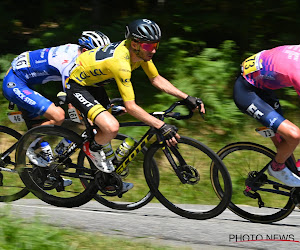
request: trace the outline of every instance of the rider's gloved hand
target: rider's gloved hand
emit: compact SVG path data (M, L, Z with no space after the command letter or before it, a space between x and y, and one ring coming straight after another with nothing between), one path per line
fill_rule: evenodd
M193 110L200 106L203 102L201 98L189 96L185 99L185 102L189 108L190 107Z
M164 138L168 145L169 147L170 145L170 144L174 146L176 145L178 141L177 140L181 137L177 134L178 128L176 126L168 124L165 123L159 130L162 134Z
M114 105L113 107L112 105L111 112L112 110L112 115L116 116L126 113L126 108L122 106L118 105Z

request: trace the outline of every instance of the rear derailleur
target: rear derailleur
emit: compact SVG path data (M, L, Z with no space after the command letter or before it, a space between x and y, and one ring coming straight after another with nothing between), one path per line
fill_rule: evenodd
M244 193L244 195L249 197L253 199L258 199L258 204L259 208L264 207L264 202L263 202L259 193L255 191L252 191L251 187L257 189L264 185L267 181L268 179L267 175L263 173L258 178L258 172L256 171L252 171L248 173L248 176L246 180L245 181L246 188L243 193Z

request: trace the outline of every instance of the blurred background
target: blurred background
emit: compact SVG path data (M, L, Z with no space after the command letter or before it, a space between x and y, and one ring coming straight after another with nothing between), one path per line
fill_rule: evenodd
M204 123L198 114L190 121L174 123L186 134L197 139L204 140L216 149L228 142L249 137L257 124L255 120L243 114L236 108L232 98L232 90L235 79L240 71L240 63L247 57L262 50L285 44L299 44L300 34L298 30L299 24L300 2L295 0L279 0L275 2L270 0L254 0L250 1L226 0L147 0L129 0L125 1L111 0L75 0L71 1L43 0L20 1L4 0L0 2L0 74L1 82L14 57L24 51L37 49L69 43L76 43L83 30L100 30L110 37L111 41L124 40L124 28L127 23L139 18L146 18L154 20L162 29L162 39L158 50L153 60L161 75L167 78L177 87L190 95L201 97L205 104L207 112ZM150 112L164 109L177 99L160 92L153 87L142 70L139 69L133 72L132 80L136 94L137 103ZM298 120L298 97L293 89L288 88L277 92L286 111L287 117L294 121ZM47 97L55 98L55 94L61 90L61 83L48 83L39 91ZM1 115L0 124L5 125L9 124L6 114L8 101L0 94ZM115 84L110 84L106 89L111 97L119 97ZM123 120L132 118L124 115Z

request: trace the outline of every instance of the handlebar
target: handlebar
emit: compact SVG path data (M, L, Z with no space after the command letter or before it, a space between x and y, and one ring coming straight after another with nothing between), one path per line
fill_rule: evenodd
M162 120L166 117L173 118L177 120L181 120L190 119L193 115L194 113L192 109L186 105L185 101L183 100L179 101L177 101L170 106L169 108L164 111L160 112L155 112L149 113L152 115ZM189 113L186 115L181 115L181 113L177 112L171 112L178 106L184 106L188 109ZM113 98L115 99L111 99L111 103L124 106L124 103L122 98ZM204 115L199 108L199 112L203 119L204 119ZM197 104L199 107L201 103L200 101L198 102L197 100Z

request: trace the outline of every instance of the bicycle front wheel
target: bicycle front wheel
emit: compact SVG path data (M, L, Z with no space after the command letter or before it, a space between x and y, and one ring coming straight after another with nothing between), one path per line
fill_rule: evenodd
M0 139L1 143L0 150L0 202L8 202L17 200L22 198L28 194L29 190L25 186L15 169L15 152L16 146L18 142L22 135L16 131L10 128L4 126L0 126Z
M149 203L153 199L154 195L150 191L145 179L142 166L144 157L143 156L147 149L144 147L139 155L129 164L125 170L121 175L123 181L133 183L134 187L130 190L122 195L121 197L117 196L109 196L104 194L100 191L96 194L94 198L100 203L104 205L113 209L122 210L132 210L137 209ZM128 136L123 134L118 134L111 142L112 147L115 152L117 148L122 142ZM78 165L87 165L83 162L87 162L88 160L83 150L79 155L78 161ZM157 171L153 171L155 174L157 180Z
M152 144L149 148L146 154L144 164L144 170L147 182L151 190L159 201L170 210L179 215L187 218L203 220L215 217L224 211L229 203L232 191L230 177L225 166L218 156L209 148L205 145L193 139L181 135L177 149L173 148L172 151L169 149L172 158L185 182L180 180L170 163L163 151L164 146L160 144ZM212 162L221 173L220 183L222 180L222 187L225 191L221 198L216 194L212 186L211 179L211 166ZM159 173L159 184L153 177L151 165L154 159L156 163Z
M29 190L40 199L49 204L61 207L74 207L82 205L91 200L98 191L94 176L95 170L91 168L90 164L83 165L79 166L75 164L77 160L79 151L77 147L82 144L83 138L74 132L63 127L50 125L45 125L43 126L35 127L23 135L18 144L17 148L16 157L17 169L21 178ZM61 142L63 138L70 140L71 142L69 147L65 153L61 155L54 155L54 160L46 167L40 167L31 163L26 155L27 150L30 144L38 138L41 140L48 142L53 152L57 145ZM66 186L64 179L68 179L69 182L72 181L72 185ZM86 179L89 180L84 187L82 184L82 179Z
M263 190L256 190L264 204L263 206L259 203L257 198L252 198L243 194L246 187L248 181L249 183L262 168L275 157L275 152L261 145L249 142L240 142L230 144L219 150L218 154L227 167L232 179L233 192L231 201L229 205L229 209L239 216L252 222L269 223L281 220L288 216L293 210L295 206L290 197L288 190L283 190L280 188L275 188L274 183L269 183L268 180L270 180L278 183L278 180L268 174L266 170L265 174L254 184L264 189L272 190L275 192L267 192ZM223 191L221 186L218 183L218 171L214 169L214 184L216 191L222 195ZM287 195L280 195L278 191L286 191Z

